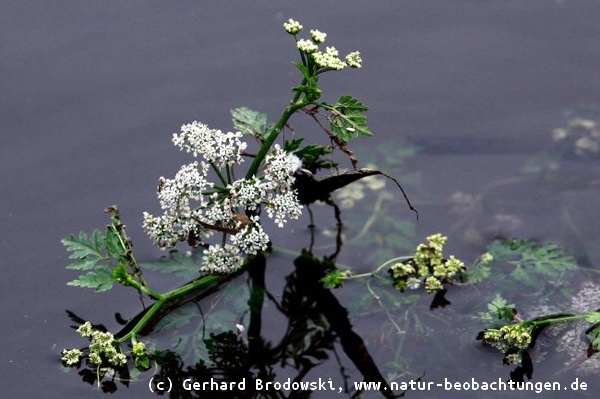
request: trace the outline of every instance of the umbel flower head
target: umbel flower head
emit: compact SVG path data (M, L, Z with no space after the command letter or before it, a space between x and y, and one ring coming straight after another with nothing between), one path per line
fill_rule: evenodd
M262 206L279 227L283 227L288 219L297 219L303 210L293 186L295 180L294 173L298 166L298 158L284 151L279 145L275 145L265 159L265 166L260 174L247 178L233 179L234 167L243 163L242 153L248 145L241 140L242 134L212 129L200 122L193 122L182 126L180 134L173 134L173 143L183 151L190 153L201 160L183 166L173 179L160 178L157 192L160 205L164 212L160 217L144 212L144 227L156 243L162 248L175 246L179 240L206 246L201 269L203 272L225 274L234 272L242 266L245 257L266 250L270 240L255 213ZM206 241L217 232L228 233L230 241L211 245ZM217 175L219 182L210 181L209 174L212 169Z
M116 341L112 333L96 330L89 321L81 325L76 331L83 337L90 339L90 343L88 347L89 352L87 356L87 360L90 365L99 367L103 364L108 364L109 367L118 367L127 364L127 356L120 351L120 346ZM71 366L78 364L84 355L83 351L76 349L65 350L63 350L61 359L66 365Z
M396 287L401 290L418 288L423 284L427 292L434 292L443 289L443 284L449 281L456 275L465 270L464 263L452 256L445 260L442 252L448 238L438 233L427 237L428 244L419 244L413 258L405 262L399 262L391 266L390 271Z
M327 34L319 30L314 29L310 31L310 39L297 39L296 42L297 47L300 52L310 57L317 66L322 69L321 73L328 70L341 70L346 67L357 68L361 68L362 64L362 60L358 51L354 51L345 56L345 60L339 59L339 52L334 46L326 47L325 51L320 50L319 45L325 42ZM302 25L291 18L283 25L286 32L295 36L302 31Z
M517 364L521 362L522 354L532 343L532 334L533 324L526 322L521 322L504 326L499 329L486 329L480 338L484 344L495 348L504 353L504 362L508 364Z

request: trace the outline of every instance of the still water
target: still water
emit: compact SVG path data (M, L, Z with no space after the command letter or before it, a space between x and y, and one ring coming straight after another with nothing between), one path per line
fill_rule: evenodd
M507 381L516 367L503 365L501 355L474 340L483 325L475 318L497 292L503 295L527 317L537 317L541 305L558 312L571 311L597 292L600 237L596 220L600 169L594 150L577 151L577 138L558 142L552 136L558 127L585 135L573 124L577 117L598 121L600 10L598 1L473 2L433 1L328 2L240 1L19 2L0 6L2 165L1 221L3 354L0 366L2 396L56 398L105 396L73 371L61 373L60 349L81 346L66 310L118 332L115 312L129 320L142 309L134 293L116 287L109 295L99 295L64 285L75 276L63 267L69 262L59 240L80 229L90 231L106 224L103 208L118 203L140 259L151 264L164 254L152 247L141 228L141 211L157 209L155 189L158 176L171 176L186 159L169 142L181 124L197 119L226 130L230 127L229 109L245 105L277 117L300 76L290 63L297 54L280 25L292 16L308 27L323 30L342 52L361 50L364 68L322 77L325 95L331 102L348 93L370 105L369 123L376 137L351 143L361 162L374 164L400 180L420 214L418 222L389 183L378 192L361 185L365 198L344 208L343 246L336 261L365 273L392 257L407 254L428 235L438 231L449 237L448 252L471 264L497 237L552 242L574 254L581 268L562 280L518 290L495 282L451 287L445 297L451 304L430 311L431 295L412 299L387 286L374 284L371 288L382 300L381 306L362 281L354 281L331 293L306 290L311 279L288 252L275 252L266 262L267 297L262 308L260 334L272 357L254 357L281 382L296 378L302 369L304 381L332 381L346 393L313 392L312 398L353 396L353 382L378 373L390 382ZM578 391L578 397L590 397L600 372L591 358L575 368L570 342L547 333L533 352L532 382L587 382L589 391ZM238 299L248 297L252 282L242 275L221 292L198 302L205 315L218 314L214 331L226 331L250 322L249 310ZM312 238L304 220L276 244L296 252L311 245L319 258L335 251L335 220L329 207L316 207L318 222ZM148 372L126 386L118 382L114 397L150 398ZM201 345L175 345L168 330L162 330L147 339L160 344L202 351ZM410 390L405 397L450 397L456 394L437 387L431 391ZM516 397L512 392L460 392L461 397ZM179 363L181 380L207 374ZM178 281L154 274L158 288L171 289ZM564 398L563 392L545 392L543 397ZM193 320L181 334L203 324ZM382 393L368 392L363 397L382 397ZM313 294L297 295L298 288Z

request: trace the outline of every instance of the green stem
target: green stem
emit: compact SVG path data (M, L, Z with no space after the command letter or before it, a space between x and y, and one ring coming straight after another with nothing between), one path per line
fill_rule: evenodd
M282 115L276 124L272 126L267 134L263 143L247 172L246 178L249 179L256 175L259 168L277 137L291 116L298 110L310 104L312 102L304 100L299 102L295 99L292 104L286 107Z
M147 295L153 299L158 300L162 299L164 295L161 294L144 285L140 284L139 282L134 279L128 274L126 283L123 285L127 285L131 286Z
M225 187L229 184L230 180L226 179L223 175L220 170L214 162L210 162L210 164L212 168L216 173L219 179Z
M211 285L225 278L224 276L213 275L209 275L187 284L179 288L164 294L158 294L153 291L154 295L150 295L157 300L148 310L144 315L128 333L118 339L118 343L123 343L130 339L134 342L137 335L164 306L168 303L184 296L194 291Z
M555 318L551 318L537 321L531 321L534 327L542 327L555 324L570 322L584 319L587 317L588 313L585 314L569 316L564 316Z
M356 279L366 277L370 277L375 275L384 268L391 263L401 262L410 259L414 257L415 256L400 256L402 257L398 257L390 259L382 264L374 270L375 271L354 275L348 277L348 280L352 279Z

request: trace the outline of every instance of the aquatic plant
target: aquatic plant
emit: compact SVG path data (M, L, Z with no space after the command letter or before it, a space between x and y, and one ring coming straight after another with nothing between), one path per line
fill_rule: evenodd
M201 251L201 261L196 279L174 290L162 293L152 288L145 278L133 251L132 240L127 234L117 205L106 208L112 219L103 233L96 229L90 235L84 232L62 239L72 262L67 268L81 271L82 275L67 284L105 292L117 284L131 287L154 302L122 332L116 335L93 327L89 321L82 322L78 330L81 336L91 340L87 348L65 350L62 357L63 363L69 366L80 365L82 361L95 370L96 381L100 384L102 375L117 372L126 377L127 353L131 355L138 370L148 370L151 359L159 358L160 352L147 350L145 344L138 339L144 328L190 296L224 283L245 269L271 247L272 241L264 226L266 219L272 220L277 227L284 228L289 220L299 218L305 208L315 201L331 202L331 193L353 182L369 176L380 175L392 180L401 191L410 209L416 212L397 181L379 170L357 168L358 161L348 146L349 141L358 137L370 137L372 133L366 122L367 105L349 95L342 95L336 103L321 101L323 93L318 84L322 74L347 68L361 68L362 60L358 51L351 52L341 59L338 50L332 46L320 49L327 35L319 30L310 30L310 39L299 38L303 26L291 18L283 27L293 38L301 60L293 63L302 75L300 84L292 88L292 98L276 122L270 125L265 114L243 107L232 110L234 132L225 132L197 121L182 125L180 131L173 134L172 144L194 157L195 161L183 165L173 178L160 177L157 192L162 215L143 212L143 228L161 249L172 248L182 241ZM289 120L295 113L303 113L315 120L330 144L306 143L307 138L296 133L292 139L277 142L281 132L290 127ZM331 157L332 151L338 151L348 157L352 170L317 180L318 170L334 170L338 165ZM257 153L250 153L247 138L253 139L258 147ZM122 347L128 343L132 349L126 352ZM247 165L241 177L240 170ZM339 222L339 209L335 206Z

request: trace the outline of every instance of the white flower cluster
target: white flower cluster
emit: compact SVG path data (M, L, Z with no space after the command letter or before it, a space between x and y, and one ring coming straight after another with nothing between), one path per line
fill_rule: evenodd
M349 53L344 60L340 59L338 50L334 47L326 47L324 52L319 50L319 45L325 42L327 34L318 30L310 30L311 39L299 39L296 43L299 50L304 53L311 56L318 67L329 70L341 70L346 67L357 68L361 68L362 64L362 60L360 56L360 52L356 51ZM290 18L288 22L284 23L284 29L289 33L296 36L302 29L302 25L298 22Z
M232 180L232 167L243 162L241 155L246 146L240 139L242 133L224 133L197 122L181 126L181 134L173 134L173 143L181 149L205 159L181 167L174 179L159 178L158 198L164 213L158 217L145 212L143 226L156 243L162 248L175 246L179 241L189 241L198 245L206 244L206 240L218 231L230 234L230 242L219 245L209 245L205 251L201 268L203 272L225 274L234 272L242 266L245 257L266 250L270 239L263 229L258 216L245 216L246 212L255 213L261 206L280 228L290 219L296 219L301 215L302 207L293 188L295 171L301 164L298 158L286 152L277 144L266 157L264 169L260 175L231 181L223 187L207 180L211 167L224 179Z
M113 335L109 332L103 332L95 329L89 321L81 325L76 331L82 336L90 339L88 360L91 365L100 366L103 362L105 358L111 366L121 366L127 363L127 357L118 349L118 345ZM61 358L67 365L71 366L77 364L83 356L83 352L78 349L65 350L64 349Z
M243 161L241 156L242 152L247 148L247 143L241 141L242 132L232 132L224 133L219 130L211 129L205 124L194 121L193 123L181 126L181 134L173 134L173 143L181 149L188 152L192 152L195 157L200 153L207 162L214 163L221 167L232 163L239 164Z
M299 33L302 29L303 27L299 22L294 20L291 18L283 25L285 30L290 34L295 35Z

